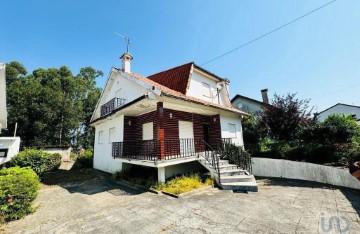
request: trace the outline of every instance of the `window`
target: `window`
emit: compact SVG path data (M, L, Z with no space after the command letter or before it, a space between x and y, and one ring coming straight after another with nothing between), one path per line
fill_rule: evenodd
M103 131L99 131L98 134L98 144L102 144L103 142Z
M153 122L151 122L143 124L142 140L152 140L153 138Z
M206 83L202 83L203 89L202 88L203 96L210 97L211 97L211 92L210 85Z
M236 125L234 124L230 124L229 122L228 126L229 130L229 137L232 138L236 138Z
M115 136L115 127L111 128L109 130L109 144L112 144L110 143L115 142L115 138L114 140Z
M8 149L0 149L0 157L2 157L6 158L7 157Z

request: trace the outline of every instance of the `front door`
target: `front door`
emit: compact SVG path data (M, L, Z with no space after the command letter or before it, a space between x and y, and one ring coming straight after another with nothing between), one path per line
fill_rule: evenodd
M179 132L180 150L180 154L184 156L188 155L192 155L194 152L195 154L194 139L193 122L187 121L179 121Z

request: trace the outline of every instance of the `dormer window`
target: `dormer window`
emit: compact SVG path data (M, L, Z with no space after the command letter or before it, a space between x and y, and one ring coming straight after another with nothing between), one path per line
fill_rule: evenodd
M203 82L202 85L203 88L202 89L203 96L211 98L211 92L210 85L206 83Z

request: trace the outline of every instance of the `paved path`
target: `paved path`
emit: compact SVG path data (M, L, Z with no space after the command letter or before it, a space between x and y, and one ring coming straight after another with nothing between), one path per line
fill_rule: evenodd
M351 225L349 233L360 233L360 223L359 219L360 207L360 192L352 190L324 187L320 184L298 181L259 179L259 193L235 193L213 189L207 192L178 199L163 195L158 195L147 192L140 193L120 186L112 182L106 177L102 176L87 182L79 182L74 185L62 185L44 186L35 203L40 208L34 213L21 220L9 223L6 228L9 233L192 233L319 233L323 233L319 227L321 217L327 225L330 216L345 217ZM342 217L339 228L345 229L346 223ZM334 218L333 227L331 233L337 233ZM323 228L329 228L326 224Z

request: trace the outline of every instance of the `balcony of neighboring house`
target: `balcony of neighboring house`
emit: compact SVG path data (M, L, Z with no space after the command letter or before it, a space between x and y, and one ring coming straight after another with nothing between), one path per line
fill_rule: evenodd
M227 138L213 139L210 142L202 138L174 139L172 137L171 139L157 140L142 140L118 142L112 142L112 156L115 158L126 159L130 161L135 160L140 160L155 163L161 163L170 160L183 159L192 157L196 158L200 155L206 156L207 153L212 152L224 147L225 144L231 142L231 138Z
M115 110L126 104L126 99L120 98L114 98L112 99L103 105L101 107L101 117L105 116L109 114Z

